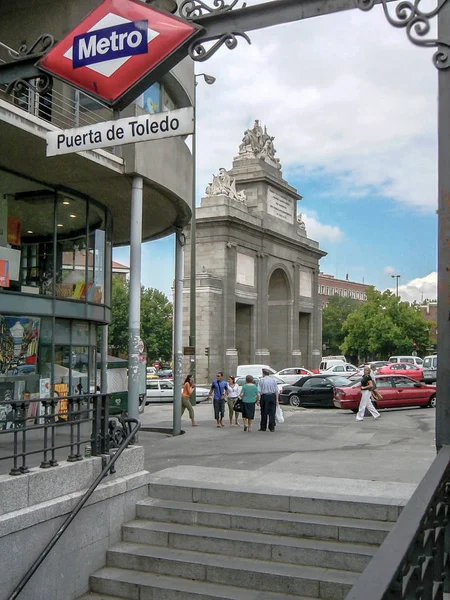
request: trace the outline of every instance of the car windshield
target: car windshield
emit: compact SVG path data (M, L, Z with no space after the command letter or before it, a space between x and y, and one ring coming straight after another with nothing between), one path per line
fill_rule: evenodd
M349 385L349 379L346 377L341 376L338 376L334 377L330 377L326 378L329 379L331 383L335 386L339 386L340 387L344 386L348 387Z

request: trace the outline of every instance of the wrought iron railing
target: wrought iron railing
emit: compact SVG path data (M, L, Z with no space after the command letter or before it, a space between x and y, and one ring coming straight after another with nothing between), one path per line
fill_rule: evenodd
M108 452L110 448L119 446L128 433L124 424L124 415L109 419L109 395L97 393L71 396L0 402L0 466L7 464L5 471L10 468L9 474L18 476L29 472L31 465L44 469L58 466L58 460L65 459L70 462L81 461L85 455L101 455Z
M134 441L136 435L140 428L140 422L136 419L123 417L123 423L124 427L128 432L127 436L123 439L116 452L109 457L109 460L104 461L103 469L82 497L78 501L59 528L33 563L8 597L8 600L16 600L24 588L36 572L63 534L89 499L97 487L108 473L115 473L114 465L127 446Z
M397 522L351 591L345 600L442 600L444 593L450 593L450 446L444 446L439 452L435 460L401 513Z

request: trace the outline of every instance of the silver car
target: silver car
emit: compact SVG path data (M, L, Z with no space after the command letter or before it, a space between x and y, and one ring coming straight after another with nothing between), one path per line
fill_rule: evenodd
M173 402L173 394L174 386L173 381L165 379L147 379L146 400L146 405L152 402ZM209 393L209 388L200 387L196 387L196 398L197 402L206 401Z

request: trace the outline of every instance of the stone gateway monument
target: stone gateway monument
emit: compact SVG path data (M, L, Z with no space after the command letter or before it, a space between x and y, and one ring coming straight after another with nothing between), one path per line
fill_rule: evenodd
M276 369L301 366L317 368L321 355L321 311L318 300L319 259L327 254L319 249L319 243L308 238L305 225L297 211L297 203L302 197L283 179L280 161L276 156L273 137L256 120L252 129L246 130L231 171L221 167L206 188L206 195L197 209L196 248L196 328L197 381L211 380L219 369L227 376L236 372L237 364L265 363ZM183 314L183 340L189 340L190 231L187 227ZM189 372L189 356L184 358L184 372Z

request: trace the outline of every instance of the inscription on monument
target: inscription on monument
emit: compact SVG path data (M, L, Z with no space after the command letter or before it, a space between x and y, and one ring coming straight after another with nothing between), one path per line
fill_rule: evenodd
M295 212L294 204L294 200L287 195L273 189L269 188L267 199L267 210L269 214L278 218L293 225Z

